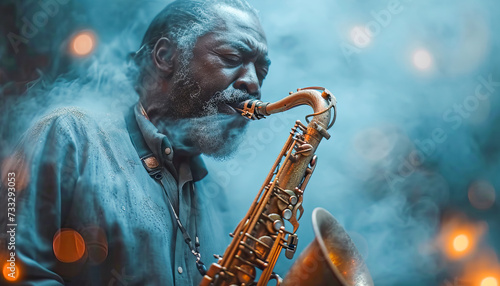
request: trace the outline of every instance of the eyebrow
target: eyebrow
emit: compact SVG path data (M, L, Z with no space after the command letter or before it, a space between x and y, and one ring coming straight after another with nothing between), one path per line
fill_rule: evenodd
M267 52L267 48L265 48L265 46L260 43L254 43L254 41L251 41L247 40L243 42L242 41L238 41L229 43L229 45L233 48L246 55L252 56L255 55L259 54L258 58L258 62L267 66L268 68L271 64L271 61L269 57ZM250 47L251 46L255 47L255 51Z

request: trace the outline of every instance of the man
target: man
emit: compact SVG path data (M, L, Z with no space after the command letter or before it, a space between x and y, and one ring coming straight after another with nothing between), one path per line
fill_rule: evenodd
M171 3L153 21L145 34L141 48L134 56L138 72L136 85L139 101L123 119L96 117L76 108L62 108L46 117L29 131L23 142L24 149L15 158L15 164L2 171L16 177L19 183L30 178L25 187L18 184L15 226L15 254L20 285L194 285L201 280L199 259L209 264L214 253L222 254L228 242L222 227L223 216L218 211L225 206L217 190L204 188L207 173L199 154L223 158L234 151L247 123L231 106L250 98L260 98L260 88L269 68L265 35L254 10L243 0L225 1L184 0Z

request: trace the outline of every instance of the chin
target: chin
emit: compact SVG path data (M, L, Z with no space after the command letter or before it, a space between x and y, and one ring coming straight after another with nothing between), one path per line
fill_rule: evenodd
M202 153L218 160L225 160L233 158L239 146L242 142L247 129L248 120L240 116L219 114L212 116L206 117L197 129L197 133L194 137L197 146Z

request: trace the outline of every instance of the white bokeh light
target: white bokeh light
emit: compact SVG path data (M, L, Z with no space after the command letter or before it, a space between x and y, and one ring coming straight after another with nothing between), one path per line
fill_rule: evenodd
M421 70L425 70L429 69L432 65L433 61L432 56L427 50L423 49L418 49L420 50L415 51L413 55L413 63L415 67Z
M350 36L352 41L357 47L362 48L367 47L371 42L371 36L369 32L365 27L361 26L356 26L352 28L350 32Z

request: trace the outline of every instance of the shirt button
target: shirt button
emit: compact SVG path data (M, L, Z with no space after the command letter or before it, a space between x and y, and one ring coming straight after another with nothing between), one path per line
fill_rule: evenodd
M166 155L169 155L171 152L171 148L167 148L169 147L165 148L165 149L164 151Z
M179 274L182 274L183 270L182 267L179 266L178 269L177 269Z

